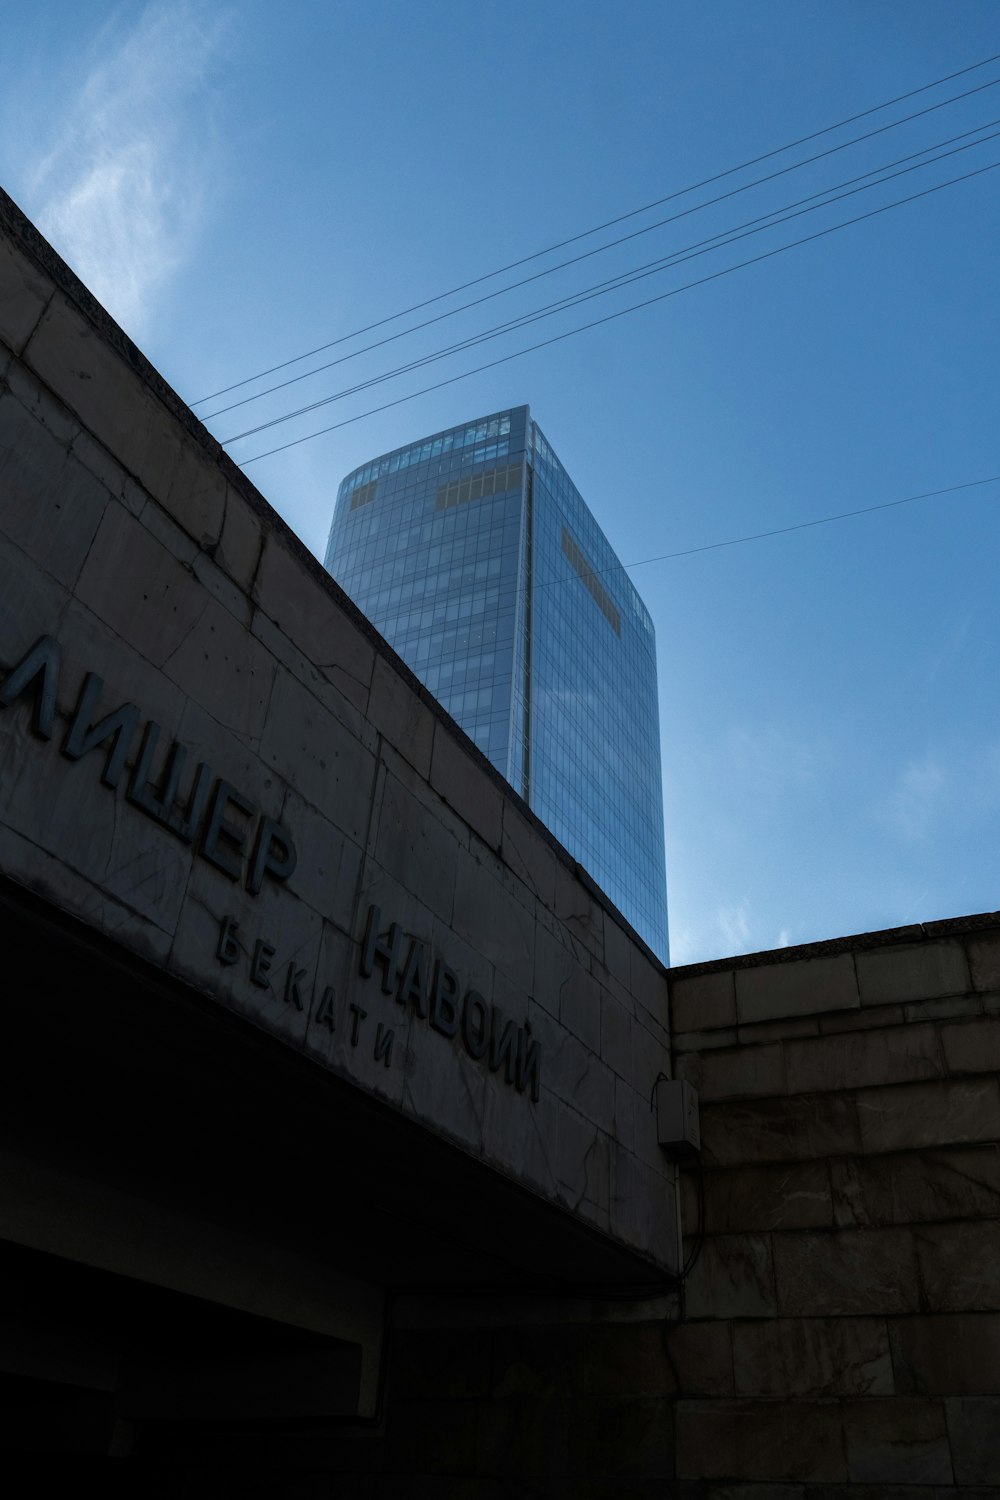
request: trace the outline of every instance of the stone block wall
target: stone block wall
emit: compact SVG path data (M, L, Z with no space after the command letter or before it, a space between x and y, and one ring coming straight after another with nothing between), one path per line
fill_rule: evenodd
M655 1265L672 1267L677 1251L675 1175L660 1150L647 1104L654 1077L667 1065L665 970L409 671L4 195L0 195L0 683L45 635L60 643L55 716L46 735L31 726L37 685L0 700L0 871L364 1091L575 1217ZM64 754L88 673L101 678L86 723L134 704L115 786L102 770L110 745L93 734L82 758ZM455 1005L474 993L481 1030L492 1026L499 1044L434 1025L427 1015L430 977L439 958L455 975ZM263 817L285 829L298 853L293 874L252 889L244 874ZM223 822L184 840L176 826L200 761L209 766ZM383 946L397 924L398 944L367 973L358 960L372 907ZM187 767L168 808L156 806L177 744ZM400 1004L407 957L419 952L420 979ZM152 722L160 735L140 773L144 730Z
M664 972L357 614L330 580L2 195L0 199L0 681L41 634L58 636L63 655L54 734L42 742L21 699L0 711L0 864L4 873L351 1083L638 1253L661 1275L659 1289L595 1288L594 1299L407 1293L394 1301L384 1394L369 1425L200 1434L187 1460L173 1432L169 1464L187 1464L192 1493L331 1494L345 1496L561 1497L565 1500L879 1500L1000 1500L1000 916L972 918ZM103 752L73 762L58 752L88 670L103 677L107 710L129 701L292 832L300 855L293 887L248 892L99 780ZM538 1101L505 1088L357 972L364 913L374 903L410 937L439 948L490 1003L529 1022L545 1056ZM675 1071L699 1090L703 1151L682 1173L683 1225L691 1269L680 1288L662 1284L675 1262L675 1172L657 1147L649 1094L672 1052ZM351 1045L349 1024L328 1025L325 984L396 1026L395 1060ZM252 982L252 947L219 948L223 912L248 936L275 936L274 971L302 973L291 988Z
M675 1410L677 1474L717 1482L720 1499L738 1479L740 1499L834 1493L847 1484L866 1496L899 1494L913 1500L1000 1484L1000 921L994 916L939 923L672 972L671 989L675 1071L700 1091L702 1166L684 1171L684 1217L690 1250L700 1220L705 1234L684 1293L684 1319L667 1339L680 1387Z
M327 1438L327 1460L350 1500L407 1493L447 1500L619 1500L1000 1500L1000 917L993 914L670 971L675 1071L701 1092L702 1154L682 1170L685 1249L694 1262L682 1286L645 1299L613 1292L590 1301L488 1296L402 1297L395 1306L383 1419L376 1430ZM266 1442L257 1455L262 1466L275 1459Z

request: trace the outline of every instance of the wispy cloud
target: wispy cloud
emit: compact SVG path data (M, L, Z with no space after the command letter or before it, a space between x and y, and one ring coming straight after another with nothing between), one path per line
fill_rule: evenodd
M745 952L755 945L751 943L751 916L749 899L745 897L738 901L717 906L714 910L705 912L692 922L672 918L670 926L670 962L675 965L726 957Z
M1000 742L993 741L980 745L939 745L907 760L901 768L887 794L875 809L877 819L905 841L918 844L939 835L942 828L981 827L983 819L995 817L1000 810Z
M217 156L213 123L213 75L224 54L228 25L227 11L191 0L155 0L137 14L121 9L101 34L93 50L95 60L53 127L45 150L26 175L29 196L25 204L43 232L130 334L140 337L150 324L158 291L189 254L202 216Z
M883 818L897 834L910 841L920 841L926 837L935 823L951 790L951 776L946 766L935 752L928 752L919 758L912 759L904 765L883 809Z
M926 683L933 684L941 673L949 669L952 664L967 647L974 618L973 610L969 609L964 611L941 630L941 642L937 650L929 657L926 667Z
M715 914L715 923L725 942L729 947L730 952L742 951L750 936L750 917L748 900L744 898L734 905L720 907Z
M750 727L734 727L729 736L729 755L734 772L760 792L783 796L789 786L812 786L820 779L829 763L830 751L828 744L817 738L806 739L798 728L786 724L760 723Z

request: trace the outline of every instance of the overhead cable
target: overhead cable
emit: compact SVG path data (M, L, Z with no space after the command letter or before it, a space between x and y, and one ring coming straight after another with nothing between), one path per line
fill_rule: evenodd
M373 330L430 306L595 234L748 169L933 89L1000 60L998 53L864 110L650 202L472 279L256 373L190 403L196 407ZM974 89L943 103L950 103L979 91Z
M839 231L978 176L1000 167L1000 160L962 175L818 231L677 287L556 335L400 397L253 456L239 460L241 468L356 422L520 357L568 339L675 296Z
M398 340L586 260L777 179L975 94L1000 85L1000 78L878 128L709 199L521 279L342 355L335 359L254 393L205 415L202 420L208 422L225 413L255 401ZM897 160L906 161L938 147L932 146ZM975 132L968 131L949 139L957 140Z
M574 571L553 579L532 583L533 590L544 589L564 584L580 578L598 579L614 577L619 571L630 572L641 567L665 561L678 559L789 534L912 504L918 502L1000 483L1000 474L934 489L891 500L748 534L655 555L604 569L593 569L584 574Z
M982 135L989 125L1000 125L1000 120L994 120L962 135L976 134L980 138L894 172L890 168L913 159L909 156L820 191L726 231L598 283L401 365L220 440L224 447L365 390L577 306L727 246L886 183L997 138L1000 131ZM936 146L911 155L923 157ZM866 183L865 178L876 176L876 181Z

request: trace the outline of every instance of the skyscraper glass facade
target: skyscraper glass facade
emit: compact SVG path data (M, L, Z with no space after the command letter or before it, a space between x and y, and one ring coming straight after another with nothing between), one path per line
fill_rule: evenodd
M645 606L566 471L524 405L451 429L374 459L345 478L339 489L325 565L404 660L664 961L668 958L666 895L654 632Z

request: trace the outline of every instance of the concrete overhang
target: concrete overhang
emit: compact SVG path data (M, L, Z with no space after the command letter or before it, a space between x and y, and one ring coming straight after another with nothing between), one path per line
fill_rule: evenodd
M12 1150L51 1174L50 1221L37 1249L86 1258L86 1182L101 1183L99 1219L116 1234L139 1265L146 1221L167 1244L169 1205L185 1223L237 1234L368 1285L627 1290L666 1284L677 1267L676 1173L657 1143L651 1089L668 1062L664 969L380 638L8 199L0 197L0 439L6 459L0 505L0 919L19 980L8 1039L7 1135ZM4 1234L31 1244L13 1205ZM76 1250L55 1244L59 1217Z
M7 972L16 976L0 1064L0 1146L6 1165L0 1236L151 1280L170 1279L162 1262L178 1216L369 1282L395 1289L531 1289L578 1295L665 1285L663 1270L385 1103L366 1093L10 881L0 879L0 929ZM153 1258L133 1244L122 1261L99 1227L100 1205L125 1205L155 1233ZM52 1184L53 1199L45 1206L37 1192L43 1178ZM270 1312L295 1320L294 1299ZM31 1200L13 1208L19 1179ZM210 1278L197 1290L218 1295L222 1288Z

